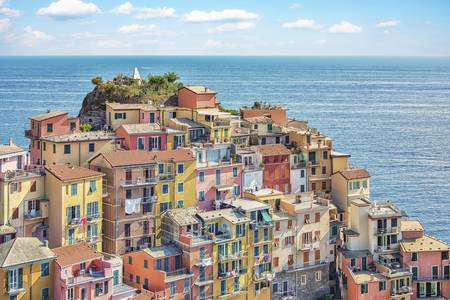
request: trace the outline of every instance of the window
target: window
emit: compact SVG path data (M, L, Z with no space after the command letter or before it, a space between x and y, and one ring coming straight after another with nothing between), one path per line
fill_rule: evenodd
M447 266L444 266L444 279L450 279L450 267L449 265L445 265Z
M177 174L183 174L184 172L184 164L178 164L177 167Z
M124 119L122 120L126 119L126 113L122 112L117 112L119 113L115 113L115 117L116 121L118 119Z
M203 191L199 191L199 201L205 201L205 192Z
M146 279L145 277L144 282L143 288L147 290L148 290L149 286L148 288L149 284L147 277Z
M70 130L75 130L76 128L76 122L70 122Z
M237 177L238 175L238 168L237 167L233 167L233 177Z
M46 263L42 263L41 266L41 277L44 277L49 276L49 272L50 272L49 268L49 264L48 262Z
M43 142L43 151L46 151L46 142Z
M67 300L73 300L75 299L75 295L74 288L69 288L67 291Z
M174 111L172 112L168 112L168 117L171 118L176 118L176 112Z
M14 290L21 289L23 286L23 269L21 268L17 269L9 270L8 273L8 290Z
M140 284L140 276L138 275L136 275L136 280L135 280L137 284Z
M391 221L391 227L397 227L398 225L396 217L395 219L394 217Z
M160 259L158 259L156 265L156 269L158 270L162 270L162 260Z
M36 192L37 188L36 187L36 181L33 181L30 187L30 192Z
M386 289L386 281L379 281L379 291L385 291Z
M221 173L220 169L217 169L215 172L216 185L220 185L221 182L220 178L221 180Z
M56 146L54 143L52 147L53 149L53 154L57 153L56 152Z
M328 159L328 151L323 151L323 159L326 160Z
M65 145L64 146L64 154L70 154L71 152L71 145L67 144Z
M97 188L96 190L96 180L91 180L90 183L90 187L89 192L91 193L96 192Z
M322 166L322 173L323 175L326 174L327 168L326 170L326 166Z
M226 282L227 281L223 280L221 282L221 295L227 294L226 293Z
M183 182L179 182L177 185L177 189L179 193L185 192L184 191L184 184Z
M350 264L352 267L356 266L356 259L354 258L352 258Z
M367 188L367 180L363 180L362 182L362 186L363 188Z
M155 123L155 114L154 112L150 112L149 115L149 122L151 123Z
M204 182L205 178L205 175L203 171L199 172L199 180L200 182Z
M322 190L326 190L327 186L326 181L323 181L321 185L322 186Z
M77 194L77 185L78 184L74 183L72 184L71 185L71 196L76 196Z
M448 251L445 251L441 252L441 259L444 260L448 260L449 258L449 253Z
M165 203L160 203L160 213L162 213L168 209L169 209L169 203L167 202L163 202Z
M288 229L292 229L292 220L288 220L288 226L287 224Z
M278 283L272 283L272 294L274 294L278 293Z
M113 285L115 286L119 285L120 281L119 276L119 270L114 270L113 275Z
M245 235L245 224L237 224L236 227L236 234L239 238L240 237Z
M363 283L362 285L361 283L361 294L367 294L368 292L368 285L367 283Z
M101 283L96 283L95 288L95 294L96 296L100 296L108 293L108 282L99 282Z
M131 265L132 265L132 261L133 262L132 256L128 256L128 264Z
M91 152L95 152L95 143L89 143L88 149L89 147L88 151Z
M302 274L300 278L301 285L306 285L307 279L306 274Z
M439 274L438 270L439 272L438 266L432 266L432 279L434 280L438 279L438 272Z
M158 173L160 174L164 174L164 164L158 164Z
M418 272L418 268L416 267L411 267L412 278L413 280L417 280Z
M412 254L411 260L413 261L417 261L418 257L416 256L418 256L417 252L412 252L411 256Z
M163 184L162 187L162 194L168 194L169 187L168 184Z
M177 207L180 208L184 208L184 200L178 200L177 203Z
M305 170L300 170L300 177L303 178L305 177Z
M321 271L316 271L315 274L315 281L321 281Z
M176 282L170 282L170 292L169 290L170 297L173 297L175 295L176 289Z
M47 126L47 132L49 133L53 132L53 124L52 123L48 123Z
M91 202L87 204L87 217L90 218L94 218L98 216L99 212L99 203L97 202Z
M234 195L237 196L241 195L240 194L240 187L241 186L237 185L233 187L234 191Z
M316 175L316 168L314 167L312 168L311 169L311 175Z
M50 298L49 288L42 288L41 291L41 300L49 300ZM82 298L82 300L86 299L84 298Z
M320 212L316 212L318 213L315 213L315 220L316 224L318 222L320 222Z
M356 190L360 188L360 182L358 181L353 181L353 189Z

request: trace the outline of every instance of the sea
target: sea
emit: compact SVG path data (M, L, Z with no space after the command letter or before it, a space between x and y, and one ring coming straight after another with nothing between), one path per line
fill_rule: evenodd
M9 137L22 146L28 146L23 131L28 128L28 117L52 109L67 110L70 114L77 115L84 97L93 87L90 80L97 74L108 80L118 73L131 74L134 67L138 67L142 76L174 71L179 75L184 84L205 85L217 91L219 99L224 106L234 108L261 100L269 103L288 105L290 117L309 121L309 126L318 128L333 139L335 150L351 154L351 165L368 168L371 176L371 198L377 201L391 200L411 218L421 218L428 233L450 242L450 58L382 57L284 57L167 56L91 56L65 57L0 57L0 142L6 143Z

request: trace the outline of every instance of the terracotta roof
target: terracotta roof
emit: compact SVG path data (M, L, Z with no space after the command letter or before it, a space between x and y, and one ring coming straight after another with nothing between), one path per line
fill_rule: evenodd
M42 114L30 117L31 120L41 121L44 120L54 117L59 116L64 114L68 114L67 112L61 111L49 111L49 112Z
M103 176L103 173L98 172L93 170L68 164L59 164L57 165L51 165L45 166L46 171L47 171L57 178L62 181L68 181L86 178L99 176Z
M182 226L194 224L198 224L201 222L195 217L198 212L199 212L197 208L196 207L193 207L189 208L180 208L167 210L167 216L179 225Z
M95 259L99 259L103 257L103 254L95 250L84 243L78 243L71 245L52 249L56 256L56 262L63 268L75 264Z
M290 150L286 148L283 144L265 144L267 145L262 145L256 146L258 152L263 156L283 155L289 155L291 154Z
M169 127L162 127L158 124L143 123L141 124L123 124L121 127L129 134L153 134L151 133L162 134L166 133L170 134L177 133L184 134L184 132L179 130L174 129Z
M114 132L110 132L101 130L99 131L79 132L75 133L60 135L44 137L41 139L43 140L56 143L61 142L67 143L68 142L92 141L105 140L109 140L118 139Z
M418 220L401 220L400 225L400 231L423 231L424 229L422 223Z
M405 239L400 242L402 246L406 252L412 252L433 251L446 251L450 250L450 245L436 238L430 236L424 235L423 237L415 239Z
M156 160L159 161L172 160L176 162L187 161L195 161L196 159L190 149L178 149L174 150L156 151L149 152L156 156Z
M155 152L151 152L142 150L126 150L120 149L118 150L114 150L109 152L105 152L98 155L91 159L90 162L91 162L100 156L102 157L113 167L136 165L154 164L156 163L155 156Z
M2 235L9 234L13 234L17 232L17 230L12 226L8 225L4 224L6 225L0 225L0 234Z
M38 239L34 237L20 237L6 242L0 245L0 268L8 267L23 264L52 259L55 257L55 253L46 246Z
M136 110L140 109L145 110L157 110L157 107L156 107L152 104L129 103L120 103L113 102L109 103L106 103L106 106L108 106L115 110Z
M143 293L139 294L129 299L134 300L149 300L154 299L148 295L142 294Z
M248 117L244 119L246 121L250 123L265 123L263 124L273 123L273 121L270 117L264 116L256 116L254 117Z
M177 125L180 125L185 126L189 128L204 128L205 126L201 124L187 118L173 118L168 121L171 122Z
M356 169L348 169L339 171L339 172L342 176L348 180L349 180L365 178L371 177L366 169L358 168L354 168Z
M25 151L23 149L12 142L12 140L10 140L9 143L5 144L0 144L0 155L4 155L16 153Z
M181 89L185 88L197 94L216 94L216 92L209 88L205 86L186 86L179 88Z

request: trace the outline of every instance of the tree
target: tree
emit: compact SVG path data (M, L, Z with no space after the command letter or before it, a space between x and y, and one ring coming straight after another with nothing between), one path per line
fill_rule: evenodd
M91 83L97 86L98 86L103 84L103 80L102 77L98 76L97 76L93 78L92 77Z
M167 80L168 82L172 83L176 82L179 78L179 77L176 73L171 71L172 72L168 72L164 74L164 76Z
M92 130L92 125L88 123L84 123L80 125L80 130L83 132L88 132Z

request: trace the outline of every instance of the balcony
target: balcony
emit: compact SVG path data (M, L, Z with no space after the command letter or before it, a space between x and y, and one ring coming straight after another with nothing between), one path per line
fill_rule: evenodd
M398 227L391 227L389 228L377 228L375 235L392 234L398 234L399 232Z
M81 219L79 218L73 218L71 219L67 219L67 225L70 227L75 227L80 225L81 223Z
M377 246L374 251L377 253L387 252L394 251L398 249L398 244L390 244L392 245Z
M138 187L143 186L156 184L157 183L159 178L158 176L153 176L155 177L141 178L126 180L121 180L121 187L127 188L132 187Z
M248 172L252 172L259 171L263 170L263 165L261 164L258 165L254 164L246 164L248 165L244 165L244 169L243 170Z
M210 257L206 258L199 258L195 264L197 266L202 267L211 266L213 263L213 259Z
M41 218L43 214L41 210L33 210L26 212L24 215L24 219L29 220Z
M261 281L265 280L270 281L274 279L275 277L275 273L271 271L265 271L263 272L254 272L254 280L257 281Z
M397 289L391 289L391 296L394 296L408 294L412 294L412 288L408 286L404 286Z
M35 139L40 138L36 135L35 135L31 129L26 129L28 130L24 130L24 134L26 138L31 139Z
M300 162L292 163L291 165L291 169L297 169L306 168L307 164L307 162L305 161L298 161Z
M310 251L318 249L320 249L320 245L319 241L315 241L317 242L307 243L301 243L299 246L299 251Z
M104 262L101 262L102 264L101 268L97 269L92 267L87 270L80 270L76 273L72 274L73 276L65 278L61 278L62 283L67 287L70 287L85 284L87 283L103 281L112 278L112 269L108 267L103 266Z
M198 286L203 286L211 284L214 282L213 276L211 275L207 275L202 278L200 275L199 278L193 283Z
M171 271L167 271L166 274L166 278L165 283L170 282L184 278L193 276L193 274L189 273L187 269L188 268L179 268L181 269L176 269Z
M142 197L142 204L156 203L157 201L157 196L155 195L151 196Z
M86 215L88 216L86 218L87 222L89 222L93 223L99 221L101 217L99 213L95 214Z
M45 171L42 169L32 169L28 170L21 170L11 171L4 173L0 173L0 179L4 180L5 181L16 180L29 178L42 176L45 175Z
M20 293L25 291L26 290L23 286L18 284L20 283L16 282L12 284L7 284L7 289L6 289L8 294L11 295L16 295Z
M219 254L219 261L222 262L228 261L231 260L236 260L240 259L244 256L244 252L242 251L237 253L222 254L224 255Z
M221 279L233 278L239 276L239 272L235 270L227 272L222 272L218 274L218 278Z
M158 176L160 181L170 181L174 180L175 176L175 174L161 174Z
M230 120L228 119L217 119L213 121L213 127L226 127L230 126Z

